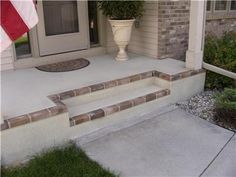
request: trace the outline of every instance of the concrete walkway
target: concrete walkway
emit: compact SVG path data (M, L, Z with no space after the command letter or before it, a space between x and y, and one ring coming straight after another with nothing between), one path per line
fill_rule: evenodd
M81 145L82 147L90 157L106 167L123 176L132 177L159 177L179 176L183 177L204 176L236 177L236 170L235 166L236 162L236 135L232 132L212 124L206 121L191 115L179 109L174 110L166 113L155 117L155 118L144 121L133 126L107 135L94 141Z

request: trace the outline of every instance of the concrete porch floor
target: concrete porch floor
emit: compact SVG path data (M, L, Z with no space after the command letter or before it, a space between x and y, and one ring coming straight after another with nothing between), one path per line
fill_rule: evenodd
M81 143L77 139L77 144L84 149L87 154L93 159L116 173L126 177L168 177L172 176L187 177L201 176L204 177L236 177L236 172L235 168L236 160L236 135L232 132L212 124L204 120L189 114L182 110L175 108L161 115L154 113L150 114L151 118L135 125L119 131L111 133L91 142Z
M55 73L43 72L33 68L25 69L21 69L13 71L5 71L1 73L1 83L2 91L1 96L2 114L5 119L36 111L50 107L55 105L46 97L49 95L85 86L106 81L115 79L142 72L149 71L154 69L169 74L174 74L188 70L185 67L185 63L181 61L170 59L158 60L143 56L139 56L134 54L129 54L130 60L122 62L116 62L113 55L105 55L86 58L91 62L88 67L78 70L69 72Z

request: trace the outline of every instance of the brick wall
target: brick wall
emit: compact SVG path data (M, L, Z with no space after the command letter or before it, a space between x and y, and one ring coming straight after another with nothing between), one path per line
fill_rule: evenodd
M158 6L158 58L165 58L170 57L178 59L183 59L187 48L188 37L189 21L189 1L185 0L181 1L174 1L166 0L164 1L159 1Z
M176 59L185 60L185 53L188 47L188 38L190 7L190 0L184 0L178 1L164 0L166 1L161 0L158 4L158 58L164 58L171 57ZM206 26L206 34L212 33L220 37L224 32L229 31L236 31L236 12L224 12L218 13L214 12L207 13Z

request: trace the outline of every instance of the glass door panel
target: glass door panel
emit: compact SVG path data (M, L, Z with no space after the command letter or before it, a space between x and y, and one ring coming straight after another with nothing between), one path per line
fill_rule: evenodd
M87 1L79 1L71 0L69 1L38 1L38 5L37 8L39 16L38 32L39 48L40 54L41 56L71 51L84 49L88 48L89 44L88 25L88 14Z

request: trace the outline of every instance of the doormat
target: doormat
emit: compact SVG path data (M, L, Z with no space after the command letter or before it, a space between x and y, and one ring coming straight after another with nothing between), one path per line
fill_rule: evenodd
M89 65L90 63L87 59L81 58L80 59L76 59L67 61L61 62L45 65L44 65L37 67L35 67L39 70L47 72L64 72L76 70L83 68Z

